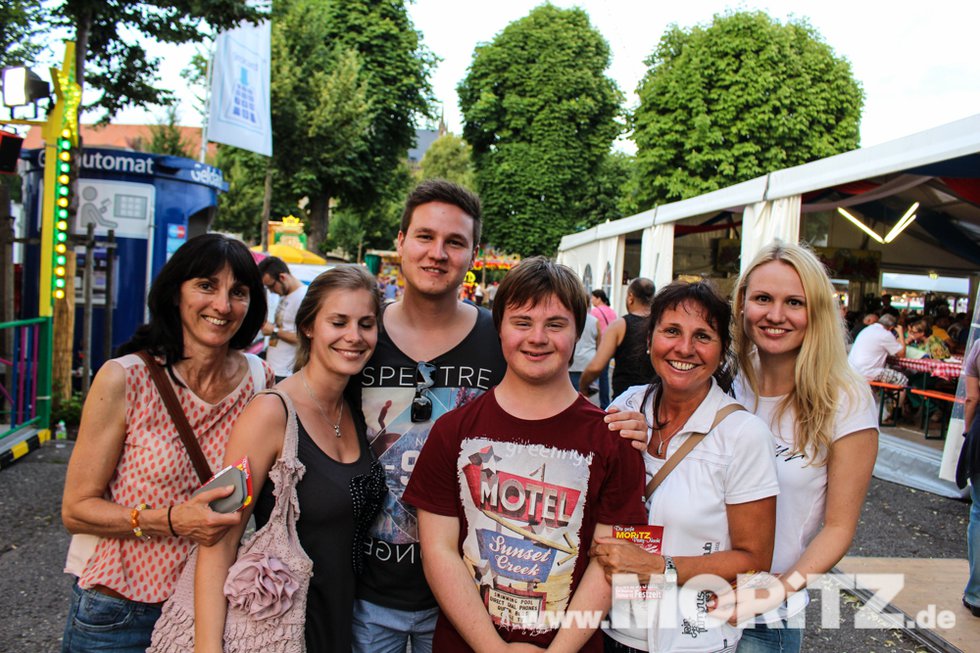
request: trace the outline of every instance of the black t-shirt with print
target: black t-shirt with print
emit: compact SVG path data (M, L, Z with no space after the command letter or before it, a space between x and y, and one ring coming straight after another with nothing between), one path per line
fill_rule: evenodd
M473 329L457 346L430 361L435 367L433 387L422 391L432 403L432 414L429 420L419 423L411 422L411 407L416 389L418 363L399 349L383 329L383 317L376 350L368 364L351 385L360 389L360 402L367 425L368 439L376 456L385 468L389 493L365 544L366 552L364 571L358 582L358 597L382 606L401 610L418 610L437 606L425 579L420 558L415 509L401 500L419 454L433 424L438 417L480 395L501 381L506 368L490 312L481 308Z

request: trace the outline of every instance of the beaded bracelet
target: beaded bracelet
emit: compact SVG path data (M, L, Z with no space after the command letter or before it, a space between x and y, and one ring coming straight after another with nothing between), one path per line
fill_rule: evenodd
M140 512L148 507L146 503L141 503L132 509L130 517L131 519L131 524L134 535L139 539L146 541L150 539L146 534L145 536L139 522L140 518Z

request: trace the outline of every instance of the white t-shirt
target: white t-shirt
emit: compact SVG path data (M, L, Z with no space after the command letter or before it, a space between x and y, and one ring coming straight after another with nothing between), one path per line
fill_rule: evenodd
M596 353L596 342L598 335L598 321L595 316L587 313L585 323L582 335L576 345L573 361L569 369L570 372L583 372Z
M776 537L771 572L783 573L797 561L823 524L826 503L827 483L827 465L807 465L813 458L813 449L808 450L807 455L790 456L795 435L795 410L790 406L782 415L778 422L774 422L777 407L784 397L756 397L743 377L739 375L734 385L735 394L740 403L764 421L772 429L776 450L776 467L780 490L777 506ZM842 388L832 431L832 442L859 431L878 428L877 411L873 396L868 386L856 387L857 401L853 401ZM787 609L780 615L773 611L761 617L768 622L792 616L805 608L807 601L806 592L799 592L789 597Z
M301 283L299 287L291 293L280 298L276 311L274 321L281 331L296 332L295 321L298 309L307 292L308 287ZM297 346L286 342L279 338L274 345L269 346L266 352L266 360L278 378L292 375Z
M903 348L895 336L880 324L876 323L866 327L859 333L852 346L848 356L848 360L852 368L867 379L873 379L876 372L885 366L887 356L896 354Z
M648 500L648 523L663 526L662 551L671 556L695 556L730 550L731 544L726 505L745 503L777 495L779 491L773 448L773 437L765 423L749 411L738 411L728 416L686 456ZM658 618L659 628L607 630L610 637L624 644L641 650L699 652L733 650L741 631L727 624L706 624L698 617L685 621L681 616L660 614ZM712 386L706 398L680 431L667 444L667 457L672 456L690 434L708 432L720 408L736 402L712 380ZM647 386L632 386L611 404L623 410L639 410ZM647 483L666 461L643 452ZM650 423L652 419L653 396L642 409ZM669 604L662 599L659 603L661 610ZM676 623L679 627L662 627L668 623Z

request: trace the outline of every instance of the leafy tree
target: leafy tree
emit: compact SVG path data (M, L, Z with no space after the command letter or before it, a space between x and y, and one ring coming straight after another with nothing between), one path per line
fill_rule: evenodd
M462 138L448 132L435 140L428 148L420 163L418 176L420 180L441 178L449 180L469 188L475 188L475 179L472 160L472 149Z
M599 166L595 176L593 190L583 202L583 218L580 229L604 222L618 219L636 213L637 209L635 201L635 156L615 151L607 154Z
M71 29L76 46L76 77L80 84L99 89L102 96L91 106L104 111L103 120L107 121L124 107L173 103L173 92L156 87L160 58L149 57L141 41L146 39L179 44L200 41L204 25L217 30L232 28L244 20L259 20L262 12L251 7L247 0L164 0L144 1L122 0L65 0L54 9L55 23Z
M807 22L778 23L762 12L737 12L715 17L711 25L694 27L686 31L674 25L667 30L647 63L650 68L637 89L641 100L633 119L640 179L639 200L641 208L697 195L766 174L771 171L840 153L858 147L863 92L845 59L838 57Z
M40 3L36 0L4 0L0 5L0 67L18 64L30 65L43 49L41 35L45 31L46 15Z
M182 130L178 124L178 110L176 106L170 105L166 109L163 121L150 127L150 138L143 148L137 148L151 153L171 155L192 158L195 154L192 150L192 144L185 138Z
M403 0L378 3L367 0L279 0L273 5L271 82L274 155L271 164L275 171L274 204L294 206L300 198L308 198L309 236L311 250L320 246L328 236L331 206L338 204L352 208L351 216L366 215L387 188L415 137L414 118L429 112L431 90L429 80L434 58L421 44L419 35L412 26ZM230 201L246 214L227 218L240 224L259 219L261 203ZM247 172L249 194L254 188L253 179L264 178L265 164L240 156L239 165L261 165L262 170Z
M364 208L353 205L342 205L337 211L330 224L330 236L327 242L329 249L338 248L344 251L353 260L363 259L363 253L369 249L377 249L390 250L394 248L405 198L414 182L414 177L405 158L382 189L379 199Z
M617 121L622 98L614 82L603 73L610 63L609 45L590 24L587 14L579 8L562 9L546 4L533 9L528 16L508 25L489 43L478 46L467 76L458 87L460 106L465 120L464 137L473 147L477 181L485 205L487 241L506 250L526 255L553 253L561 236L582 224L588 197L594 192L597 172L621 126Z

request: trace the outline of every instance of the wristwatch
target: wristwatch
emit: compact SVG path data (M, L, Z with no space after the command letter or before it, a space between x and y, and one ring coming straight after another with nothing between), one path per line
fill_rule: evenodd
M664 574L665 582L669 585L676 585L678 578L676 567L674 562L671 556L664 555L663 557L665 566Z
M278 326L274 326L272 332L272 334L273 336L277 336L279 331L279 327Z

